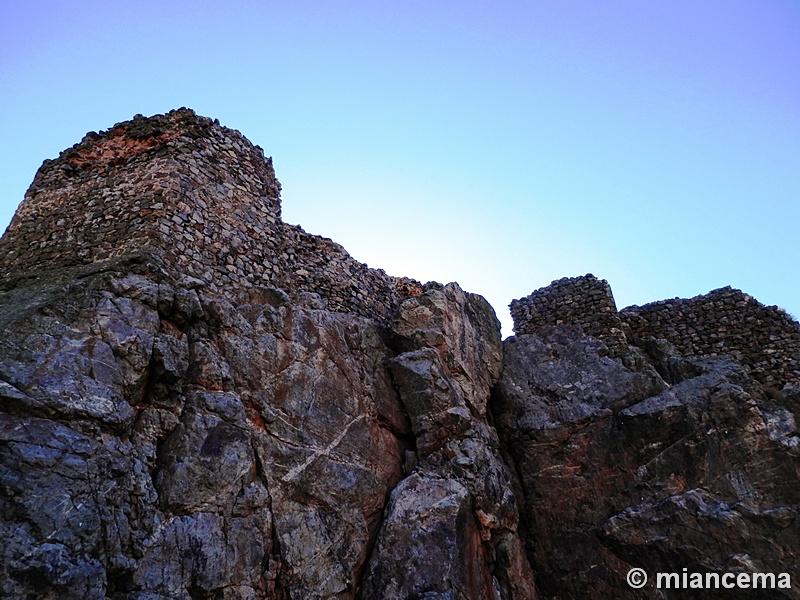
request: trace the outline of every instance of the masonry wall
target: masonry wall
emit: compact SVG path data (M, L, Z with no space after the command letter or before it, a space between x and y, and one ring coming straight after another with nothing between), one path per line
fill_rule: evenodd
M583 277L560 279L522 299L512 301L510 306L516 334L533 333L545 325L580 324L586 333L604 341L614 356L626 351L628 343L639 345L648 338L665 339L674 345L678 351L687 356L731 355L744 365L751 375L765 385L780 387L786 384L800 385L800 324L776 306L765 306L739 290L727 287L690 299L675 299L656 302L639 307L634 305L617 312L612 292L607 282L589 274Z
M0 275L7 284L51 269L106 260L140 252L157 253L174 272L204 281L209 292L232 294L257 286L279 286L292 293L307 292L318 294L321 304L332 310L349 311L386 321L402 298L419 291L419 283L389 276L382 271L370 269L350 257L340 245L281 222L280 189L270 159L240 134L185 108L149 118L138 116L101 133L92 133L53 160L44 162L0 243Z
M765 306L738 289L725 287L694 298L666 300L641 306L633 306L620 311L620 317L625 324L629 339L654 337L668 340L684 355L732 355L747 368L754 377L766 385L779 387L788 382L800 385L800 324L776 306Z
M177 276L190 276L203 281L208 292L230 295L258 286L278 286L293 295L315 293L320 307L355 313L387 322L401 300L422 290L417 281L393 277L353 260L340 245L281 221L280 190L270 159L240 134L185 108L149 118L138 117L100 133L92 133L53 160L44 162L0 243L0 281L4 288L62 267L103 261L145 251L159 255ZM688 300L669 300L617 311L609 284L590 275L562 279L510 304L516 333L532 333L542 326L577 322L587 333L605 341L613 355L626 351L628 341L653 337L667 339L686 355L732 354L765 384L800 383L800 325L778 308L764 306L738 290L725 288Z
M563 278L535 291L527 297L511 301L510 308L516 334L533 333L542 327L548 325L577 324L581 325L585 333L605 342L612 354L623 352L627 346L611 289L607 281L598 279L591 274L581 277Z

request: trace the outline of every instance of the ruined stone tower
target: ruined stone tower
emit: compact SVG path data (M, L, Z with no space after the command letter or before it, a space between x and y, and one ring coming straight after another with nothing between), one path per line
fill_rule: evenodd
M563 278L535 291L528 296L511 302L510 307L517 335L535 333L544 327L571 324L581 325L585 333L604 341L611 356L620 356L627 352L630 344L644 346L649 339L666 340L685 356L708 356L729 355L742 364L749 375L767 386L800 385L800 324L778 306L766 306L739 290L726 287L689 299L664 300L641 306L630 306L618 312L609 283L588 274L581 277Z
M81 142L42 165L0 244L0 277L8 283L60 268L92 263L143 253L158 257L175 275L199 279L211 293L236 293L257 286L280 287L294 294L305 292L318 295L318 300L330 309L350 311L381 320L388 318L399 299L419 286L414 282L391 277L352 259L340 245L281 222L280 188L269 157L240 134L184 108L148 118L139 115L106 131L87 134Z

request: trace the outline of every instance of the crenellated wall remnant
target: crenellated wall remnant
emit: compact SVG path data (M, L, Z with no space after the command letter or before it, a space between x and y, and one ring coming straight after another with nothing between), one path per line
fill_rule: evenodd
M579 324L587 334L602 340L615 355L625 351L627 344L611 289L607 281L598 279L590 273L582 277L563 278L535 291L528 296L511 302L510 307L515 333L520 334L534 333L540 328L548 325Z
M239 133L186 109L146 118L139 115L104 132L87 134L82 141L55 158L44 162L0 243L0 277L8 284L49 269L92 263L144 252L156 254L176 273L201 280L211 293L235 293L257 286L277 286L293 293L311 292L329 309L356 313L387 321L401 299L422 291L417 282L390 276L352 259L340 245L282 222L279 185L270 158Z
M671 299L623 309L619 314L626 326L629 338L634 341L638 338L661 338L670 342L683 354L692 356L711 355L731 355L747 368L751 375L765 385L778 386L788 382L800 383L800 324L787 313L776 306L766 306L738 289L725 287L690 299Z
M755 379L768 386L800 385L800 324L779 307L764 305L737 289L726 287L689 299L675 299L656 302L642 306L631 306L618 312L608 283L588 274L584 276L558 280L522 299L512 301L510 307L517 334L533 333L545 325L580 324L586 333L604 341L613 355L623 353L629 343L637 345L649 338L666 339L681 353L688 356L730 355L737 359Z

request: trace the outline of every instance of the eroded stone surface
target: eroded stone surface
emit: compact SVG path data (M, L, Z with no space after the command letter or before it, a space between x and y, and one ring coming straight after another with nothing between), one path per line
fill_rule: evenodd
M132 593L171 597L273 597L312 598L347 597L353 594L390 490L399 479L409 426L384 365L392 356L376 324L360 316L310 309L286 303L279 292L263 292L273 303L256 301L234 307L224 299L182 289L153 263L139 273L108 271L60 287L40 288L26 310L16 310L3 321L2 395L3 522L14 544L4 545L4 593L14 597L49 589L55 597L94 598Z
M150 600L381 599L684 598L687 590L630 590L624 576L634 566L656 571L787 572L796 586L789 590L737 590L737 597L800 598L798 511L800 504L800 388L796 387L800 326L775 308L762 307L734 290L617 313L607 283L591 278L564 279L516 304L517 336L501 343L498 320L485 300L458 287L391 277L355 261L338 245L280 221L279 187L269 161L241 135L184 109L150 119L138 118L87 138L41 168L0 249L0 598Z
M501 457L497 435L486 412L490 391L500 374L501 348L496 317L482 297L463 292L455 283L444 286L431 286L422 295L407 300L400 306L394 329L404 351L390 363L395 385L408 413L415 440L414 472L395 489L364 584L365 598L401 598L420 597L464 599L536 597L533 575L518 536L518 507L513 491L513 474Z
M683 359L662 349L651 358L665 373L672 366L673 386L654 378L650 369L636 370L606 356L601 343L584 335L576 326L545 329L537 336L520 336L506 342L506 366L494 402L498 426L519 471L525 497L523 516L539 588L545 597L663 597L651 586L635 593L625 584L628 569L639 566L649 572L723 572L739 570L789 572L795 582L800 574L795 558L798 539L793 524L798 514L798 435L790 409L751 396L742 386L760 389L731 359ZM797 597L796 589L779 597Z

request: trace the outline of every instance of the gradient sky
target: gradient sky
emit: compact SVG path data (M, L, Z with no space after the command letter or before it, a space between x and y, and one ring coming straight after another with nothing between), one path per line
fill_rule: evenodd
M283 189L284 220L341 243L355 258L393 274L443 282L456 280L466 289L483 295L495 306L506 336L512 333L506 304L561 277L592 273L610 282L619 308L672 297L690 297L729 284L800 317L800 4L797 0L545 1L517 2L341 2L71 1L4 0L0 9L0 230L5 229L41 162L79 141L87 131L105 129L138 113L150 115L186 105L239 131L271 155Z

